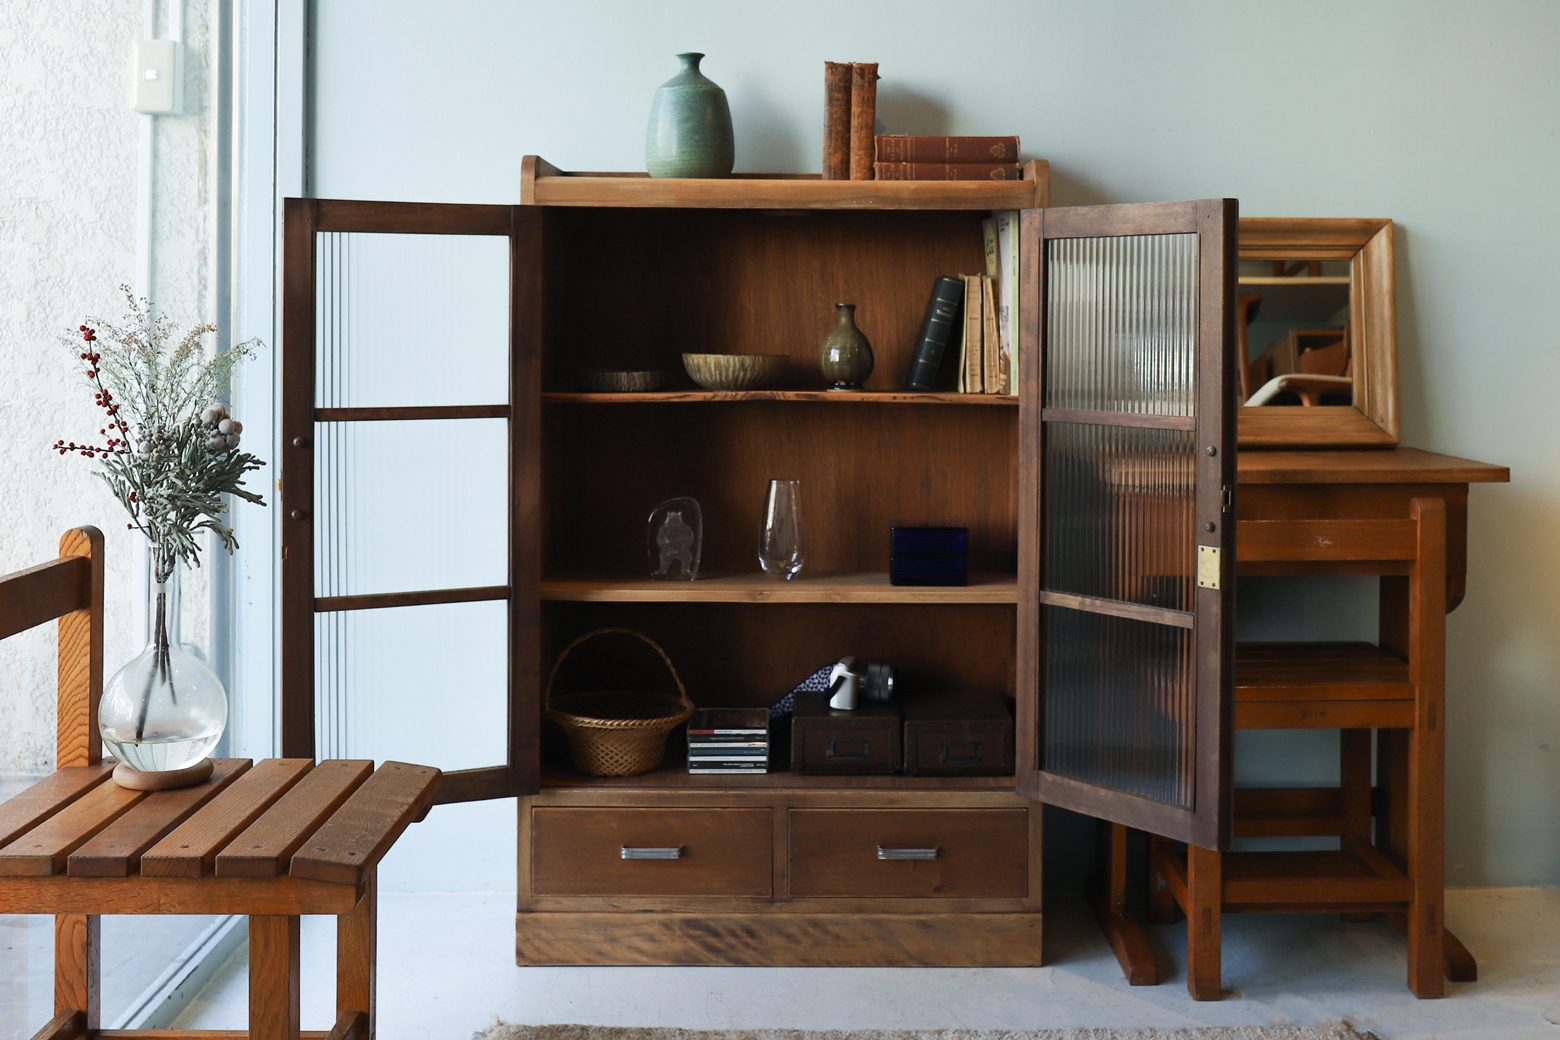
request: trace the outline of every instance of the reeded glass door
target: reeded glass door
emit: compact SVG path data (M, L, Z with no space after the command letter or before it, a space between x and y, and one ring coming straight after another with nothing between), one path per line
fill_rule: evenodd
M538 783L536 704L539 441L537 377L539 214L534 208L287 200L284 244L282 532L282 751L285 756L397 759L435 766L446 772L439 801L460 801L530 792Z
M1207 202L1037 210L1023 213L1021 352L1040 363L1022 366L1020 515L1019 788L1030 797L1209 848L1228 844L1233 642L1234 516L1233 331L1228 320L1235 273L1236 204L1232 199Z

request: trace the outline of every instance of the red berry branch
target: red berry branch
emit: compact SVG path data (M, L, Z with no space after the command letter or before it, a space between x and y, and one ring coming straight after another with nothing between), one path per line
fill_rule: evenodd
M120 409L110 393L104 386L99 375L98 366L102 356L90 346L96 341L96 330L82 324L79 329L83 339L89 346L87 351L80 353L79 358L86 363L87 375L97 389L94 396L96 405L104 409L108 417L108 426L98 431L108 439L104 445L78 445L74 442L57 441L53 446L62 455L74 451L88 458L94 458L100 455L129 454L132 450L128 437L128 425L118 417ZM110 436L110 431L115 431L115 435Z

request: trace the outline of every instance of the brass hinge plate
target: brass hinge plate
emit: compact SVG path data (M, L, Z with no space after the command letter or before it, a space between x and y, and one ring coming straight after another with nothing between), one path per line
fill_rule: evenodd
M1198 546L1197 582L1199 587L1217 590L1221 588L1220 576L1221 570L1221 552L1218 547L1206 546Z

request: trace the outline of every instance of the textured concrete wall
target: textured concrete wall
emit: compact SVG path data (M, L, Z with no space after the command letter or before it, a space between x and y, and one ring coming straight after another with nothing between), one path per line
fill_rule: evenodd
M0 4L0 574L53 558L63 529L92 524L107 534L106 669L110 674L139 650L130 632L132 538L117 503L94 473L95 462L47 450L55 440L96 438L102 417L59 335L89 314L117 317L123 312L117 285L134 280L138 118L130 106L132 41L149 33L142 0L33 0ZM188 322L210 318L208 4L193 1L186 7L185 115L156 117L153 298L165 312ZM54 766L54 626L45 626L0 644L0 773L44 771ZM206 582L199 573L185 583L185 639L204 643Z

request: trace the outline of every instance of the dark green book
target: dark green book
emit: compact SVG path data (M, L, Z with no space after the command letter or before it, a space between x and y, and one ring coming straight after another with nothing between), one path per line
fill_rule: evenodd
M960 319L966 283L958 277L942 276L935 283L912 354L907 383L908 389L929 391L937 388L945 357L952 351L956 351L960 332Z

